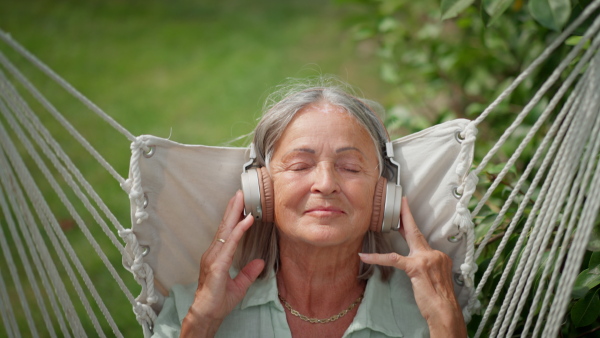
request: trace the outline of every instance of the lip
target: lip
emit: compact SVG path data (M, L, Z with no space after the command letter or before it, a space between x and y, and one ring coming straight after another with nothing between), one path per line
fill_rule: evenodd
M345 212L341 209L336 207L328 206L316 206L318 207L313 207L305 211L305 214L322 215L324 216L327 215L344 214Z

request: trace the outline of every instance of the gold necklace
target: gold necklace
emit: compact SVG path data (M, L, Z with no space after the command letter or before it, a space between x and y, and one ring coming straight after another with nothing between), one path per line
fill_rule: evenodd
M279 300L283 303L284 307L288 309L291 313L293 315L298 317L302 320L314 324L322 324L332 322L337 320L346 315L350 311L358 304L360 303L363 298L363 294L346 309L337 314L325 319L311 318L301 314L296 310L292 308L290 304L278 293Z

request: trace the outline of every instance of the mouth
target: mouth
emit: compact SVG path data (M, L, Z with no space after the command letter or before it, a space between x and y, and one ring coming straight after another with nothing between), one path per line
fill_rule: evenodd
M345 213L342 209L334 207L328 206L319 206L308 209L305 213L313 216L322 217L340 215L345 214Z

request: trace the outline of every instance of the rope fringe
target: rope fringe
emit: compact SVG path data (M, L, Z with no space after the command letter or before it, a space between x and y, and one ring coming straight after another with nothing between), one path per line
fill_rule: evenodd
M472 301L474 290L474 276L478 267L474 260L474 226L468 206L470 200L476 189L478 178L473 172L469 173L472 164L474 152L474 144L478 131L475 123L470 122L460 134L463 139L462 144L457 161L456 174L462 182L456 190L461 196L456 206L456 211L454 216L453 223L460 233L466 237L467 242L466 246L467 250L465 257L465 261L460 266L461 277L465 287L469 290L469 303L463 310L463 315L467 323L471 320L471 313L479 308L479 304Z
M144 336L149 338L152 334L152 330L156 315L151 305L158 302L159 296L156 292L154 286L154 276L152 268L145 262L143 257L144 249L138 242L137 237L132 229L124 229L119 231L119 236L126 242L125 251L123 258L123 264L133 275L135 279L141 286L142 290L133 309L136 315L137 320L143 328ZM129 195L131 204L135 206L134 218L136 225L141 225L148 218L148 214L144 209L144 193L142 188L140 164L139 162L144 152L151 151L145 136L139 136L132 142L130 147L132 153L130 165L131 178L125 180L121 186Z

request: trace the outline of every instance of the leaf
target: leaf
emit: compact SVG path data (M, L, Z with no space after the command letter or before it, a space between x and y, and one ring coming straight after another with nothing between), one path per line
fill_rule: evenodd
M594 267L600 265L600 252L593 252L591 256L589 262L588 267Z
M579 44L583 37L584 36L572 36L565 40L565 44L569 46L574 46L578 44ZM591 46L591 40L587 38L583 45L583 49L586 50Z
M475 228L475 234L476 242L478 243L482 241L485 236L488 232L497 216L497 214L490 214L483 218L478 224Z
M489 26L493 24L510 6L515 0L483 0L483 7L486 13L489 14L490 18L487 25Z
M571 36L565 40L565 44L570 46L574 46L576 45L581 41L582 37L583 36Z
M474 0L442 0L441 4L442 20L449 19L455 17L474 2Z
M586 296L575 303L571 311L571 319L575 327L581 327L589 325L595 321L600 314L600 300L598 295L599 289L594 292L589 292Z
M587 292L596 286L600 284L600 265L596 265L580 272L574 284L573 290L572 292L573 298L579 298L583 296Z
M571 9L570 0L530 0L528 5L529 11L533 18L545 27L553 30L558 31L564 26L570 17Z
M484 6L480 6L480 16L482 21L486 27L489 27L490 25L491 18L484 8Z
M505 163L501 163L493 165L486 169L486 172L490 174L496 174L500 173L505 166Z

